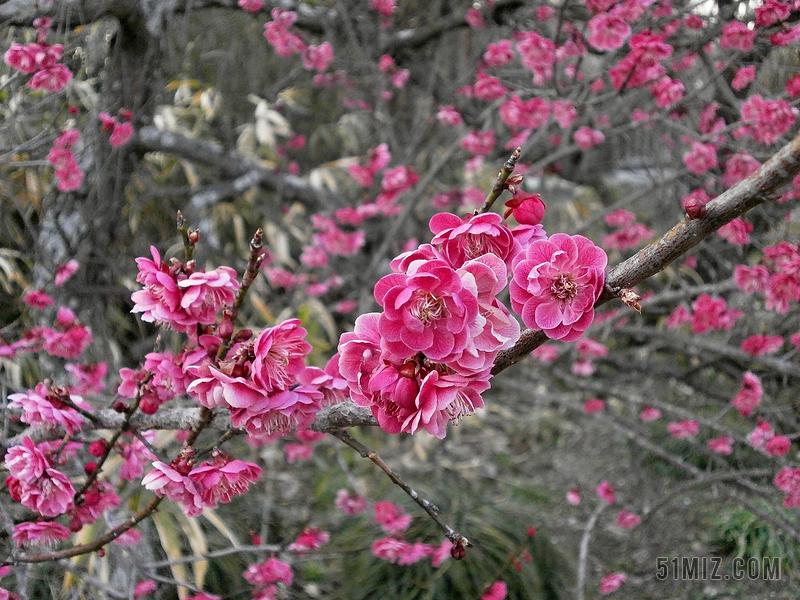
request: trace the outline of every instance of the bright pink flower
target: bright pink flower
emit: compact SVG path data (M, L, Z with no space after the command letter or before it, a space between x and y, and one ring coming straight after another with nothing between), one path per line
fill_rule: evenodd
M194 272L188 278L180 280L178 284L182 294L180 305L190 319L201 324L211 324L216 322L217 316L224 306L232 306L240 286L234 269L222 266L208 272Z
M789 27L784 24L784 28L771 35L769 39L771 44L775 46L788 46L797 43L800 39L800 26L796 25Z
M715 145L693 141L690 151L683 155L683 161L689 171L695 174L701 174L717 166L717 155Z
M756 35L755 31L749 29L746 24L739 21L733 21L726 24L723 28L720 40L720 47L724 49L739 50L745 52L752 50Z
M28 436L25 436L21 445L11 447L7 452L4 460L9 473L23 484L30 484L39 479L50 466L49 462L45 456Z
M665 76L654 83L650 88L651 93L655 99L656 105L662 108L667 108L677 103L683 98L685 89L682 81Z
M202 512L204 505L201 495L192 480L179 472L171 466L159 461L153 461L153 468L142 480L142 485L147 489L152 491L158 496L165 496L172 501L181 505L189 516L197 516Z
M281 583L287 586L291 586L293 581L293 572L291 566L285 562L275 558L270 558L263 562L251 565L246 570L243 575L244 579L254 586L266 586L276 583Z
M516 94L514 94L500 106L500 117L504 124L513 130L526 129L536 129L546 124L550 116L551 107L549 102L542 98L534 97L527 100L523 100Z
M731 156L725 163L725 172L723 176L723 184L727 187L731 187L757 171L761 164L758 160L746 153L738 153Z
M429 359L441 362L457 360L466 348L470 337L480 332L477 291L473 277L459 274L455 269L442 260L412 261L406 274L397 273L385 276L376 284L374 292L376 301L384 310L378 322L382 350L399 361L422 351Z
M785 87L787 93L790 97L794 98L800 95L800 74L795 75L788 80Z
M305 366L305 359L312 349L311 345L306 341L307 331L302 327L299 319L289 319L276 326L264 329L256 339L253 346L254 358L252 362L252 373L253 381L265 391L282 390L287 389L295 382L300 372Z
M72 79L73 74L69 68L62 64L56 64L51 67L36 72L28 82L28 87L35 90L43 90L55 93L63 90Z
M507 39L489 44L484 52L482 57L485 64L490 67L496 67L503 66L509 63L514 57L512 41Z
M761 421L756 424L754 429L749 433L746 439L749 445L755 449L763 452L766 448L766 443L774 437L775 435L773 428L768 422Z
M136 279L145 288L132 293L132 299L135 304L131 312L142 313L142 320L149 322L161 322L167 324L180 331L188 331L196 326L185 314L181 306L182 294L175 277L166 264L162 261L157 249L151 245L152 260L142 257L136 259L139 270Z
M386 18L391 17L396 9L395 0L370 0L370 5L377 13Z
M603 480L596 488L596 492L599 498L608 504L611 505L615 504L616 498L614 487L607 481Z
M789 508L800 508L800 468L785 466L778 471L773 480L773 484L779 489L787 494L784 498L783 503L784 507Z
M745 352L753 356L761 356L774 354L778 352L783 345L784 341L782 336L759 335L753 335L743 340L740 347Z
M562 129L569 129L578 117L577 111L573 103L568 100L556 100L552 102L552 113L555 120Z
M262 10L264 6L264 0L238 0L238 6L247 12L256 13Z
M70 537L71 533L69 529L62 524L52 521L40 521L36 522L25 522L14 526L13 533L13 540L17 545L26 547L35 546L42 546L51 547L55 545L60 541L64 540Z
M61 388L48 388L44 383L38 383L33 390L9 395L10 405L22 409L21 421L33 425L41 425L48 429L59 428L68 434L73 435L81 429L85 418L77 411L64 402L67 400L85 410L92 410L79 396L69 394Z
M506 218L512 214L518 223L526 225L537 225L541 223L546 210L546 206L539 194L517 196L505 202L506 210L504 214Z
M661 411L657 408L648 406L644 408L640 411L639 418L644 422L651 422L660 419L662 415Z
M734 90L739 91L747 87L755 80L757 72L756 71L756 66L750 65L741 67L737 70L731 84L731 86Z
M477 258L487 253L493 253L509 266L520 249L511 232L497 213L488 212L476 215L469 215L463 218L450 213L438 213L431 218L429 226L434 236L431 243L438 248L453 268L459 268L469 260Z
M431 562L433 567L437 568L447 560L450 558L453 545L448 539L444 539L439 546L433 548L431 555Z
M480 600L504 600L507 596L508 591L507 584L503 581L499 580L494 582L493 582L481 596Z
M567 491L566 495L566 499L567 503L573 506L579 505L581 501L581 496L579 488L572 488Z
M377 558L390 562L397 563L402 555L407 551L409 544L399 539L390 537L376 539L373 543L371 549L372 554Z
M41 290L29 290L23 297L23 301L32 308L41 309L47 308L47 307L52 305L54 301L52 297Z
M699 422L696 420L685 420L681 421L671 422L667 423L667 432L673 437L677 439L685 439L695 437L699 432Z
M54 280L54 284L56 287L60 287L76 273L80 266L77 260L72 259L57 268Z
M595 371L594 362L590 359L581 358L574 361L571 367L571 372L575 375L581 377L590 377ZM585 406L583 410L587 410Z
M541 85L546 81L552 78L556 46L552 40L533 31L522 31L515 36L517 49L523 66L534 74L534 85Z
M607 259L605 252L583 236L571 236L564 234L555 234L548 239L533 242L515 260L513 266L513 277L510 288L512 306L528 327L542 329L549 338L567 341L577 340L589 326L594 318L594 305L603 289Z
M335 503L336 508L343 512L344 514L352 516L363 513L367 507L367 502L365 498L356 493L350 494L344 488L337 491Z
M213 594L209 594L201 591L193 595L187 596L185 600L222 600L222 597ZM258 0L256 1L260 2L263 0Z
M301 52L305 49L305 44L301 38L295 34L289 31L297 19L297 13L279 8L273 8L271 12L272 20L264 24L264 37L273 48L278 56L287 57Z
M602 143L605 139L604 134L600 131L587 126L583 126L574 131L573 138L578 147L585 150Z
M744 292L748 294L752 294L756 292L760 292L765 290L769 277L769 273L766 267L759 265L751 267L744 265L736 265L734 271L734 279L738 287Z
M33 510L46 517L54 517L63 514L72 507L75 490L69 478L59 471L48 467L39 478L30 483L21 483L21 504Z
M480 72L476 76L476 80L473 86L473 93L475 98L489 102L499 99L506 95L507 91L501 82L499 78Z
M465 14L465 20L470 28L477 30L482 29L486 26L486 24L480 9L476 8L473 6L468 9Z
M439 107L437 114L437 120L443 124L453 126L458 126L463 124L463 119L458 111L451 105L443 105Z
M741 112L742 122L747 125L747 132L757 141L766 145L772 145L779 141L795 124L797 117L797 109L791 106L787 101L780 99L765 99L756 94L749 97L741 106Z
M289 545L288 550L291 551L301 553L315 550L328 543L330 536L328 532L316 527L306 527L299 535L293 543Z
M769 27L786 19L792 11L791 3L780 0L764 0L763 4L755 9L755 22L757 27Z
M742 315L740 311L729 308L724 298L717 297L713 297L707 294L701 294L692 304L693 313L692 318L692 331L695 333L705 333L709 331L717 331L730 330Z
M733 450L732 446L734 442L734 438L730 436L721 436L709 440L706 445L711 451L721 455L728 455L732 454Z
M156 590L157 586L156 582L151 579L146 579L138 582L135 587L133 593L133 597L136 599L144 597L149 597Z
M401 508L392 502L386 501L380 501L375 503L374 508L374 517L376 522L386 533L391 535L404 532L410 526L412 519L411 515L403 512Z
M382 178L381 187L384 192L391 193L400 193L409 189L418 182L419 177L411 167L405 166L399 166L385 171Z
M583 404L583 410L585 414L592 414L596 413L601 412L605 409L605 403L603 400L596 398L592 398L587 400Z
M620 589L627 579L627 574L620 572L614 572L604 576L601 580L599 586L599 590L601 594L610 594Z
M744 373L741 386L736 395L732 398L731 403L741 415L746 417L750 415L759 404L763 395L763 390L761 382L757 375L749 371Z
M742 246L750 242L750 234L753 229L753 224L739 216L717 230L718 235L733 245Z
M631 33L631 29L627 22L618 16L607 13L601 13L592 17L588 23L588 42L595 48L602 51L609 51L621 48Z
M768 440L765 445L764 450L771 456L781 457L786 455L789 453L791 446L791 441L787 436L781 435L777 435Z
M474 155L485 156L491 153L496 145L496 141L494 131L489 130L483 131L472 131L463 137L460 144L464 150Z
M134 128L132 123L128 122L115 122L112 133L109 138L109 142L112 147L119 147L128 143L134 134Z
M221 503L229 503L235 496L245 494L250 486L257 480L261 473L261 468L255 464L240 460L229 460L223 455L219 455L211 462L205 462L193 468L188 474L188 479L193 483L201 496L204 505L212 508Z
M306 47L302 54L302 61L305 69L320 72L326 71L334 59L334 54L332 45L328 42L324 42L318 46L310 45Z
M615 522L618 527L625 529L633 529L641 523L641 518L635 513L625 510L621 510L616 517Z

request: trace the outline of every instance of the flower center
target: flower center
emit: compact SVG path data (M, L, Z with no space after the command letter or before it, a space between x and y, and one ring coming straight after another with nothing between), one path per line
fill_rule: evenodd
M428 292L417 292L416 298L410 310L411 315L416 318L425 325L429 325L430 323L443 317L446 313L446 309L443 300L434 296Z
M554 297L560 300L565 301L570 300L576 296L578 291L577 285L573 280L571 274L561 274L552 281L551 288L551 292Z
M476 258L487 253L487 241L485 235L467 234L465 237L464 246L463 246L465 255L469 258Z

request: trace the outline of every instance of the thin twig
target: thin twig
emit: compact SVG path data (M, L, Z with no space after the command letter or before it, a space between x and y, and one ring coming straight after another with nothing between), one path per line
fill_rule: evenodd
M484 213L489 211L494 203L504 190L508 179L514 171L517 162L521 155L522 151L521 147L517 147L506 161L497 176L494 185L487 195L481 208L475 210L475 214Z
M576 600L584 600L585 596L585 591L586 575L590 541L592 533L600 516L609 505L605 502L601 502L592 513L584 528L579 550L579 558L576 591Z

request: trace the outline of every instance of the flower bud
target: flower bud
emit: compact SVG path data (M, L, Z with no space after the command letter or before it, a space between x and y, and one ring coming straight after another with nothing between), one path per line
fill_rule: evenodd
M159 403L157 399L151 396L148 396L143 398L140 402L139 407L141 411L145 414L151 415L156 413L159 407Z
M466 553L466 549L463 540L459 540L454 543L450 551L451 557L456 560L461 560L465 557Z
M702 199L692 196L686 197L683 202L683 207L689 219L699 219L704 217L707 213L706 203Z
M94 472L97 468L97 464L93 461L88 461L84 466L84 472L88 475L89 475Z
M116 400L112 405L112 409L118 413L122 413L126 411L128 407L126 403L124 401L120 400Z
M107 442L103 439L98 439L88 444L87 450L89 454L95 457L101 457L106 453L108 446Z

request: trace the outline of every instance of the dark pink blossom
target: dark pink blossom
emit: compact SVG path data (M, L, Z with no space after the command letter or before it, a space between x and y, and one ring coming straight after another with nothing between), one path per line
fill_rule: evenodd
M701 174L717 166L717 155L715 145L694 141L689 151L683 155L683 161L689 171L695 174Z
M159 461L152 462L153 469L142 479L142 486L154 492L158 496L165 496L170 500L181 505L188 516L197 516L202 512L204 505L201 495L194 483L190 478L182 474L171 466Z
M238 6L247 12L256 13L262 10L264 6L264 0L238 0Z
M717 331L730 330L742 315L740 311L729 308L724 298L717 297L713 297L707 294L702 294L692 303L692 331L695 333L705 333L709 331Z
M641 523L641 518L635 513L626 510L622 510L616 515L615 522L618 527L625 529L633 529Z
M596 493L600 499L610 505L616 504L616 496L614 488L612 484L607 481L603 480L596 488Z
M731 403L741 415L746 417L750 415L759 404L763 395L763 388L759 377L750 371L744 373L741 386L736 395L732 398Z
M188 474L188 479L194 484L202 499L204 506L215 508L220 503L229 503L235 496L245 494L249 488L259 477L261 473L261 468L255 464L236 459L231 460L220 453L210 462L205 462L193 468Z
M749 29L746 24L739 21L733 21L724 25L719 43L721 48L746 52L752 50L756 35L755 31Z
M603 289L607 259L605 252L583 236L571 236L564 234L555 234L548 239L533 242L514 260L513 277L510 287L512 305L527 326L543 330L549 338L570 341L578 339L589 326L594 318L594 305Z
M21 445L13 446L8 450L5 456L5 464L10 474L23 484L31 484L41 477L50 465L44 454L34 443L29 436L25 436L22 441Z
M699 421L691 419L689 420L671 422L667 423L667 432L673 437L677 439L685 439L695 437L699 432Z
M733 245L742 246L750 242L750 234L753 229L753 224L741 217L737 217L721 227L717 231L718 235Z
M481 596L480 600L505 600L508 592L507 585L503 580L499 580L492 583Z
M51 547L64 540L70 537L71 533L69 529L62 524L52 521L40 521L36 522L25 522L14 526L13 530L12 539L17 545L25 547L38 547L40 546Z
M595 48L602 51L611 51L621 48L631 33L631 28L625 20L611 13L601 13L592 17L587 24L588 30L587 41Z
M762 144L769 145L777 143L794 125L796 121L798 110L790 105L787 101L780 99L766 99L755 93L747 99L741 106L741 113L742 121L747 127L747 131L751 137Z
M306 527L298 536L293 543L289 545L288 550L294 552L302 553L317 549L328 543L330 536L328 532L316 527Z
M412 517L403 511L400 507L393 503L388 501L380 501L375 503L374 508L374 517L376 522L386 533L391 535L401 533L407 529L411 523Z
M67 401L85 410L91 411L91 407L78 396L70 394L60 388L49 388L43 383L38 383L33 390L9 395L10 405L22 409L21 421L33 425L40 425L50 429L60 429L71 435L79 431L83 425L84 417L77 411L68 405Z
M774 354L778 352L783 345L784 341L782 336L761 335L753 335L743 340L740 346L743 351L753 356L761 356Z
M721 436L708 440L707 446L712 452L726 456L732 454L733 450L732 446L734 442L734 438L730 436Z
M467 261L482 256L487 253L493 253L509 266L520 249L511 232L497 213L488 212L476 215L470 215L462 218L450 213L438 213L431 218L429 226L434 236L431 243L438 248L453 268L460 268Z
M573 138L577 146L582 149L586 150L594 146L601 144L605 139L605 135L600 131L586 126L582 126L575 131Z

